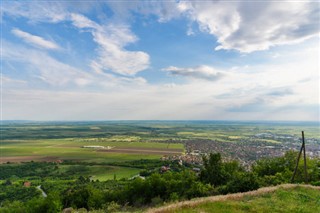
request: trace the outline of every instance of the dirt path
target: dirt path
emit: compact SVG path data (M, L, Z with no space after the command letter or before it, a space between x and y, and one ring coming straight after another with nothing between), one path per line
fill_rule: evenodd
M40 185L36 187L40 192L41 190L41 193L43 197L47 197L47 194L45 193L41 187L41 185Z

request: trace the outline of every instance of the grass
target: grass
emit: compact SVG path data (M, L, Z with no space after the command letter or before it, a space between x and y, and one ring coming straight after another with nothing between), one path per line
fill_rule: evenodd
M287 184L282 186L262 188L256 191L244 193L240 193L221 196L217 196L192 200L178 203L156 209L151 209L146 212L153 213L159 212L168 213L188 213L205 212L207 213L212 212L235 213L266 212L264 213L273 212L286 212L291 213L296 212L311 213L320 212L320 187L313 187L306 185L297 185Z
M116 176L116 179L127 178L129 178L135 175L139 174L139 173L141 169L136 168L122 167L115 166L97 165L93 165L87 166L81 165L81 171L79 171L74 175L81 176L79 175L86 176L91 176L92 181L93 180L97 180L102 181L114 179ZM62 172L68 171L69 170L73 168L71 167L76 167L79 165L60 165L59 167L59 171Z
M115 176L117 180L123 178L129 178L139 174L139 173L141 169L124 167L111 167L111 170L109 170L105 173L100 171L100 170L95 172L93 178L95 180L103 181L108 180L114 179Z

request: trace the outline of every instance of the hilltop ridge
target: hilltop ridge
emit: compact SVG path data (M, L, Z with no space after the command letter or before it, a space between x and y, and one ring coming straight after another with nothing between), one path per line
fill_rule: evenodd
M218 210L220 209L226 208L222 211L225 212L227 207L228 212L261 212L258 210L262 210L267 213L270 209L273 212L320 212L320 186L305 185L297 184L282 184L282 185L260 188L256 190L247 192L213 196L193 199L188 201L184 201L171 204L157 208L152 208L147 210L146 213L158 213L181 212L222 212ZM285 203L288 205L283 205Z

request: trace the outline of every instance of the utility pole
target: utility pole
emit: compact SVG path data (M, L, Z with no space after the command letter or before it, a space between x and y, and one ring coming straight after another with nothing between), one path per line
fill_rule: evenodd
M304 131L302 131L302 145L296 162L296 165L293 175L291 179L291 182L293 182L297 171L301 155L301 154L303 150L304 158L304 171L305 179L305 183L308 183L307 166L306 161L306 157L305 144Z

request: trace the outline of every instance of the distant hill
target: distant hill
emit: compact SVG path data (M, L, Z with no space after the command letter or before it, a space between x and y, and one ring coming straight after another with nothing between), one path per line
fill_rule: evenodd
M261 188L255 191L249 192L215 196L203 198L194 199L190 201L179 202L158 208L148 209L147 213L192 212L220 212L237 213L241 212L245 213L256 212L291 212L289 213L298 212L311 213L320 212L320 187L318 187L307 185L286 184L277 186Z

